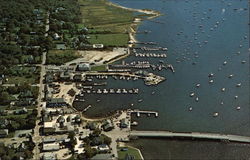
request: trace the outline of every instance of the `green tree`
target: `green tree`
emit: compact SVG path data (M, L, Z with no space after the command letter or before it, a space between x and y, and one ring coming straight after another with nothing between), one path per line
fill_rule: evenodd
M85 150L85 154L87 158L90 158L96 155L97 154L97 150L90 147L91 146L87 146L83 149Z

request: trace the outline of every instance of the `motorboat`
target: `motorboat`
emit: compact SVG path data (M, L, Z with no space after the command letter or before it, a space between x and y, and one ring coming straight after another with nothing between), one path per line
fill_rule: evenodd
M193 92L191 94L190 92L190 97L192 97L196 94Z
M219 114L218 112L214 112L213 117L217 117Z

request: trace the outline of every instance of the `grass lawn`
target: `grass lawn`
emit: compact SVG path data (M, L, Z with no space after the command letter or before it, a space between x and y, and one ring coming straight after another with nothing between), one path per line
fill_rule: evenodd
M122 150L120 149L124 147L119 147L121 148L118 148L118 159L120 160L124 160L126 155L126 154L133 155L135 160L141 160L141 157L138 151L138 150L135 149L131 147L125 147L123 148L128 148L128 150L126 151L120 151Z
M99 66L95 66L91 67L91 71L106 71L107 69L106 70L107 65L101 65Z
M106 46L127 46L128 40L129 40L128 31L130 30L130 26L133 22L135 17L135 12L130 11L116 7L108 5L106 0L79 0L81 13L82 13L82 23L83 23L89 28L91 28L89 33L91 38L89 41L91 44L98 43L104 44ZM105 33L96 33L94 32L107 32Z
M29 78L23 77L16 76L12 77L8 77L8 82L6 83L11 84L22 84L26 83L31 84L36 84L37 82L36 78L33 77Z
M91 33L90 38L88 41L92 44L104 44L106 46L126 46L128 42L129 38L128 34L92 34Z
M30 110L28 110L28 113L22 114L16 114L18 115L14 114L9 114L5 116L0 116L0 118L8 119L15 118L25 119L28 115L32 113L32 111Z
M47 59L46 63L49 64L61 65L65 63L80 57L80 56L76 54L76 51L72 50L50 50L47 55Z
M114 32L120 32L118 33L124 32L124 29L128 28L134 18L134 12L129 11L112 6L105 4L108 2L105 0L80 0L79 2L81 6L81 10L83 17L82 21L86 26L91 27L98 28L100 27L104 29L111 30Z

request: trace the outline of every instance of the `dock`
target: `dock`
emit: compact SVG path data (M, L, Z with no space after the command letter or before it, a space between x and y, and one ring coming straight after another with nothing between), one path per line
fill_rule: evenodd
M137 117L140 117L141 114L147 114L148 116L153 115L155 115L155 117L158 117L159 113L158 115L158 112L154 111L150 111L140 110L132 110L131 113L136 113Z

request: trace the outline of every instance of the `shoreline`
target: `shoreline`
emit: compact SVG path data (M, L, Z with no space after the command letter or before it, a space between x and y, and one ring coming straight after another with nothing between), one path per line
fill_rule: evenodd
M106 4L112 6L126 10L136 12L142 13L148 15L148 17L144 19L139 18L135 18L135 19L131 24L129 29L130 29L128 33L129 35L128 48L134 47L132 46L137 42L138 42L135 37L137 32L136 29L133 28L133 26L137 26L146 19L152 19L158 17L162 15L160 12L152 10L140 9L131 8L122 6L118 4L112 2L108 0L107 0ZM116 112L107 116L102 116L94 118L90 118L80 111L77 112L80 112L82 118L87 121L101 121L103 120L112 118L120 114L119 113L119 112L123 112L127 110L126 108L126 110L122 110L114 111ZM119 60L125 58L130 55L130 53L128 49L128 54L126 54L120 57L119 56L115 58L109 62L107 63L109 64ZM73 105L72 107L74 108Z
M107 4L111 6L112 6L126 10L136 12L142 13L147 15L149 16L145 19L152 19L158 17L162 15L161 13L153 10L139 9L131 8L123 6L120 5L109 1L107 1ZM129 48L133 47L133 45L137 42L138 42L135 37L137 32L135 31L137 30L133 29L133 26L137 26L144 20L140 18L135 18L134 22L132 22L130 26L130 30L128 34L129 34L129 40L130 38L128 46Z

